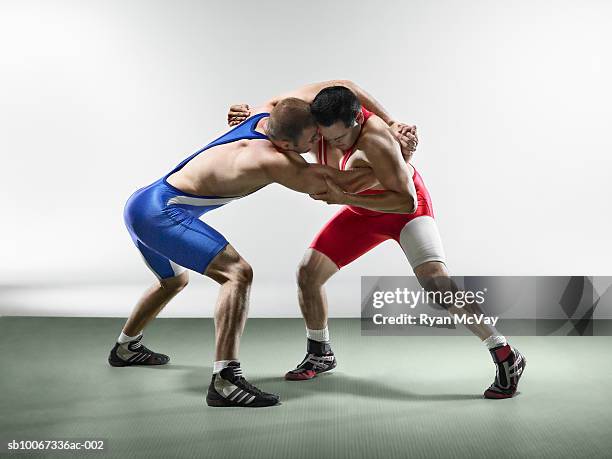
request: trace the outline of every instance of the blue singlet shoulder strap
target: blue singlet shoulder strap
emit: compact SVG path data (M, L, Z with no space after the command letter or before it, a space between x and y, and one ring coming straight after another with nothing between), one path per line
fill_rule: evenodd
M269 113L259 113L249 118L211 142L184 160L179 164L170 172L166 176L166 178L179 170L193 158L206 150L216 146L242 140L261 139L268 140L267 136L255 130L256 127L259 121L264 118L269 116Z

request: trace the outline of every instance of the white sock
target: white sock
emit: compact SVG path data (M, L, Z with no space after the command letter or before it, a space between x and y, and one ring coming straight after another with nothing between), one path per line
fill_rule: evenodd
M142 331L135 336L129 336L127 335L122 331L117 340L118 343L120 344L124 344L134 340L139 337L142 333Z
M239 364L239 360L222 360L218 361L214 361L213 371L213 375L218 373L229 365L230 362L238 362Z
M320 330L316 330L308 329L307 327L307 338L315 341L322 342L328 342L329 340L329 331L327 326L325 326L325 328Z
M487 347L489 349L497 348L498 347L504 346L508 343L507 342L506 338L503 336L497 336L493 335L483 340L483 342Z

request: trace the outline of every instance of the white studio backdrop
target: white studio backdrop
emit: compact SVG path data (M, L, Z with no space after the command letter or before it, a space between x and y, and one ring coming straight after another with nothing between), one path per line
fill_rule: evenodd
M0 190L3 204L0 231L0 315L126 316L140 293L153 279L133 246L122 220L123 204L134 190L156 179L223 130L228 106L236 102L256 103L309 82L340 78L353 80L378 98L396 118L419 126L420 144L414 162L431 192L451 271L459 275L610 275L612 217L610 213L612 82L612 4L604 1L478 1L310 2L102 1L32 1L0 0ZM205 216L205 220L223 233L255 269L251 317L299 316L293 274L303 252L321 225L337 210L275 185ZM389 241L341 271L328 285L332 316L358 316L360 275L404 275L412 273L398 246ZM193 273L191 285L162 314L166 316L211 316L217 285Z

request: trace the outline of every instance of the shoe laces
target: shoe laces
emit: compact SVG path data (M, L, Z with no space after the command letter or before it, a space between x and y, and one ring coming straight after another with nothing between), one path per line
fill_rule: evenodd
M233 373L235 379L233 383L238 384L244 389L257 395L263 395L263 392L258 388L249 382L243 375L242 369L240 367L234 368Z
M244 377L239 377L240 382L246 390L256 394L257 395L263 395L263 392L258 388L252 384L247 381Z
M232 367L232 376L228 379L229 381L245 390L259 395L264 393L259 389L250 383L246 380L243 374L242 368L238 366L234 366L236 367Z
M243 378L243 374L242 369L241 367L234 367L233 370L233 374L234 376L239 378Z
M128 349L132 351L132 352L147 353L152 353L152 351L142 344L143 335L141 335L135 340L127 343L128 347Z
M308 369L306 370L315 369L325 369L328 364L329 357L334 354L324 355L317 355L310 353L308 353L302 362L298 365L297 369Z

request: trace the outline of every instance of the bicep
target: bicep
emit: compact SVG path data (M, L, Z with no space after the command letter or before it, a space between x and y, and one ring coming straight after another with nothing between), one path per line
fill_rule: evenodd
M402 156L398 144L391 138L376 139L371 146L372 149L370 163L374 174L384 188L388 190L403 193L411 191L410 183L411 179L408 167Z
M322 192L326 189L325 174L323 170L324 166L309 164L296 154L294 158L291 154L282 153L278 153L279 156L267 162L265 169L270 180L296 191L310 194Z
M342 80L329 80L321 82L309 84L288 92L279 95L268 101L267 105L275 106L280 100L291 97L300 99L309 104L311 104L318 93L323 89L332 86L342 84Z

